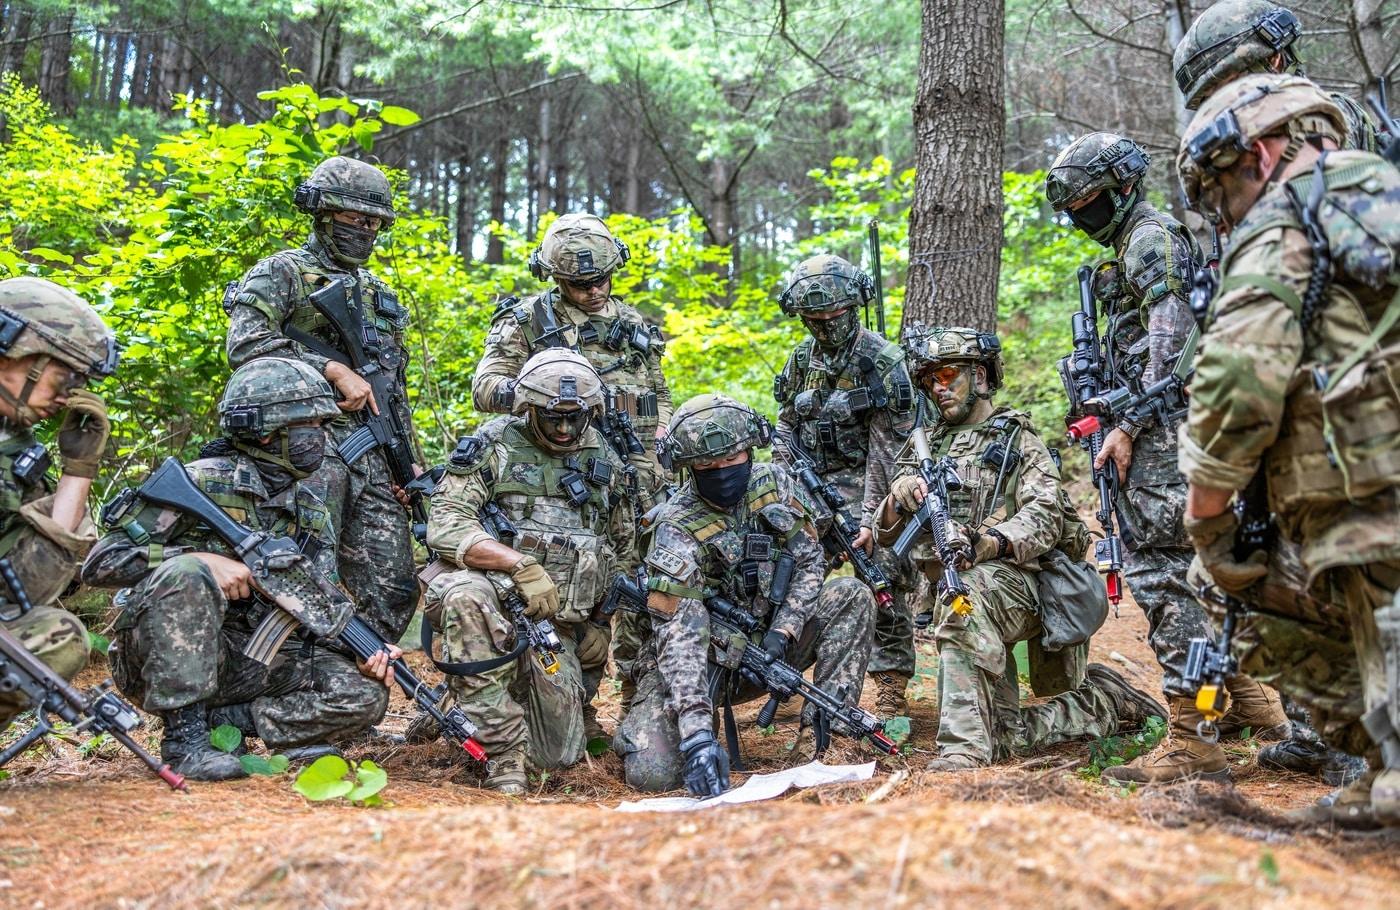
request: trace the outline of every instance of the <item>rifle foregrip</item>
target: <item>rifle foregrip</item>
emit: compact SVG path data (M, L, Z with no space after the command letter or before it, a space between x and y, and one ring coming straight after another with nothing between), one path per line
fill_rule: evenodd
M771 696L760 711L757 718L758 727L765 728L773 725L780 703L780 699L776 696Z

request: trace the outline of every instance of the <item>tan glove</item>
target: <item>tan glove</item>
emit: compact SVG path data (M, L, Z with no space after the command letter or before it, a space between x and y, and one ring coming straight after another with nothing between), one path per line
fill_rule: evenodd
M890 494L905 515L915 513L921 505L927 489L922 477L916 474L906 474L895 479L891 484Z
M96 394L79 388L69 394L67 410L56 436L59 453L63 459L63 472L77 477L95 478L110 435L110 425L104 400Z
M606 662L611 638L611 627L587 621L583 626L583 633L576 646L576 656L582 669L591 669L602 666Z
M526 555L516 564L510 573L518 592L526 603L525 614L528 618L537 620L553 618L559 612L560 606L557 586L534 557Z
M1232 552L1239 521L1232 510L1227 510L1219 515L1208 518L1185 517L1185 527L1201 562L1219 588L1232 596L1241 597L1258 581L1267 575L1268 553L1262 550L1250 555L1245 563L1237 561Z

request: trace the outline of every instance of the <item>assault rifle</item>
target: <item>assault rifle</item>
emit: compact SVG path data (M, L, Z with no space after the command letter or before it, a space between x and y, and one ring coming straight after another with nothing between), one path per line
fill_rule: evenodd
M765 630L760 621L728 600L720 597L712 597L703 601L712 619L738 633L724 640L725 648L740 649L738 670L744 674L758 680L771 696L759 713L757 722L760 727L771 726L780 704L793 695L798 695L814 707L817 719L816 731L818 751L825 750L833 723L839 731L856 739L868 739L873 746L887 754L896 754L898 747L884 731L884 721L858 706L845 704L844 693L832 694L805 679L801 671L781 660L775 660L751 639Z
M793 460L793 470L802 484L815 499L823 503L833 516L832 526L822 538L822 543L828 555L834 558L844 558L850 562L855 572L872 590L881 609L888 609L893 600L890 580L884 571L862 548L855 546L854 541L862 529L847 510L844 498L834 485L822 479L816 472L813 461L801 446L795 434L786 443Z
M1073 353L1060 360L1058 367L1069 404L1066 420L1068 437L1085 449L1088 454L1099 501L1096 516L1104 535L1095 545L1095 559L1099 573L1104 574L1108 598L1116 609L1122 598L1121 575L1123 561L1121 541L1115 530L1114 513L1119 484L1116 464L1109 458L1101 468L1092 468L1104 441L1105 431L1097 419L1086 424L1080 421L1086 415L1085 402L1105 394L1111 369L1109 358L1097 328L1097 310L1091 287L1093 268L1082 265L1077 272L1081 308L1072 317Z
M1134 395L1129 388L1121 387L1082 402L1082 410L1086 415L1072 422L1070 433L1082 437L1106 426L1111 426L1125 419L1141 426L1154 420L1165 425L1185 415L1188 405L1185 389L1194 371L1194 358L1199 338L1199 327L1193 326L1170 374Z
M944 603L956 613L966 615L971 612L970 592L956 570L956 557L950 539L951 522L948 493L961 489L963 484L950 458L946 457L935 463L923 427L917 425L910 435L919 459L918 470L927 488L923 502L911 518L891 549L898 558L905 559L920 535L926 532L932 536L935 551L943 566L943 573L938 588Z
M1218 639L1194 638L1190 643L1182 680L1186 686L1197 689L1196 706L1204 718L1198 725L1198 733L1204 741L1213 742L1218 739L1217 721L1224 715L1226 707L1226 679L1237 671L1237 662L1231 652L1237 616L1251 609L1249 605L1212 585L1202 585L1197 595L1224 608L1225 616ZM1278 532L1267 502L1267 479L1262 464L1232 506L1239 522L1232 548L1232 559L1242 563L1255 553L1270 551L1277 543Z
M527 648L531 649L542 670L551 675L559 670L559 656L563 651L563 645L552 622L542 619L534 621L525 615L526 603L517 590L509 574L501 572L485 572L486 576L493 586L512 617L517 632L517 644L510 657L517 657ZM488 501L480 508L483 526L495 539L511 547L518 536L518 530L496 503Z
M882 338L886 335L879 227L879 220L871 219L868 223L868 241L870 250L874 291L874 300L876 307L876 330ZM869 310L868 303L865 309L865 328L870 329Z
M415 477L413 446L409 428L401 420L398 406L404 404L395 388L397 377L381 366L379 355L383 340L378 330L364 312L364 304L358 284L341 279L333 280L306 299L327 321L331 330L340 338L343 350L334 347L292 325L283 324L283 333L319 354L350 368L369 383L377 415L368 406L356 413L360 426L336 446L345 463L352 465L372 449L382 449L393 482L408 493L413 519L413 533L421 544L426 540L427 511L420 487L412 486Z
M1390 115L1385 90L1385 84L1382 80L1378 91L1367 96L1366 100L1375 114L1382 128L1380 155L1392 164L1400 167L1400 124Z
M141 719L136 710L111 690L108 680L85 695L31 653L12 633L0 625L0 692L21 692L31 703L35 726L0 753L0 768L24 752L40 738L53 731L55 717L71 725L76 730L109 735L137 757L172 789L186 791L184 777L154 757L132 738L131 732L141 725ZM30 606L21 586L10 579L15 574L7 559L3 560L6 579L22 611L27 612Z

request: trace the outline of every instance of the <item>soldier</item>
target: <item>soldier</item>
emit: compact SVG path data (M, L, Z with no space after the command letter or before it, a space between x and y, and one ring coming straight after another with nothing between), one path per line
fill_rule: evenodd
M814 683L857 704L869 654L875 600L867 587L850 576L825 582L826 558L790 475L779 465L753 463L754 448L771 444L771 424L748 407L722 395L707 394L690 399L675 412L662 443L670 468L688 469L689 477L657 516L645 560L649 573L648 613L653 631L644 646L636 700L613 742L623 759L626 783L644 791L664 791L684 785L697 796L714 796L728 788L728 760L714 733L710 616L702 600L720 594L765 624L761 647L770 655L801 669L814 666ZM760 697L763 690L732 673L717 678L721 695L730 706ZM795 564L786 596L772 602L775 565L788 553ZM811 709L804 709L797 752L810 757L814 743Z
M608 419L606 436L635 478L633 500L637 519L662 499L666 478L657 461L653 444L672 414L671 395L660 366L665 346L657 327L648 325L638 311L612 294L612 276L631 258L627 245L614 237L599 217L585 214L565 214L553 222L528 262L531 274L541 281L553 279L555 287L523 300L508 296L498 305L473 382L473 404L481 412L509 413L518 376L528 357L550 347L568 347L587 358L604 382ZM639 645L638 614L623 612L616 614L613 659L622 678L624 711L635 688L631 670ZM591 704L585 709L591 736L601 735ZM624 414L633 431L631 437L615 414Z
M624 486L623 465L593 423L602 415L603 387L587 358L568 350L545 350L529 358L513 384L513 415L475 437L461 439L432 498L428 537L445 573L429 576L425 615L444 636L447 659L476 661L508 653L514 627L501 593L513 586L527 619L553 621L562 638L558 672L549 674L530 653L475 675L449 676L449 685L461 708L480 729L479 739L493 759L485 786L514 796L525 792L527 760L541 770L567 766L579 760L585 744L582 707L594 695L608 652L610 628L593 613L635 548L633 515ZM483 521L483 509L492 504L500 509L510 533L498 520Z
M334 751L327 743L368 730L386 711L391 670L382 656L357 669L355 660L335 650L289 638L267 667L245 656L243 650L272 606L252 594L249 568L216 536L187 513L146 502L136 490L118 497L102 514L108 531L83 564L82 581L97 587L128 589L116 598L121 611L115 623L110 657L115 684L131 699L164 720L161 756L177 771L194 780L225 780L247 776L236 755L214 749L209 738L211 727L229 723L292 759L305 760ZM307 478L315 474L328 447L322 423L340 414L330 386L307 364L284 358L263 358L242 367L231 376L219 406L223 437L205 445L200 458L185 467L194 483L236 519L255 529L304 540L303 548L331 580L336 574L333 518Z
M1150 158L1136 142L1113 133L1095 132L1077 139L1061 152L1046 177L1046 199L1082 232L1114 253L1095 269L1094 291L1105 320L1110 385L1139 392L1172 373L1195 324L1188 298L1202 255L1186 227L1148 203L1142 183ZM1210 624L1186 578L1193 554L1182 524L1186 484L1177 468L1176 433L1180 415L1125 418L1107 434L1094 464L1097 469L1112 461L1123 484L1115 507L1124 543L1125 580L1149 622L1149 643L1163 671L1163 691L1171 717L1169 737L1155 753L1105 771L1106 778L1143 783L1169 781L1196 775L1218 780L1228 777L1228 760L1218 742L1202 740L1195 729L1202 718L1195 705L1195 692L1182 680L1191 639L1211 637ZM1241 673L1227 681L1232 704L1221 728L1237 732L1247 728L1256 738L1279 739L1291 728L1276 694Z
M84 388L90 381L112 375L118 362L114 336L91 306L66 289L40 278L13 278L0 281L0 505L0 559L13 570L13 581L0 581L0 621L28 650L69 681L87 664L87 633L77 617L56 604L97 536L87 516L87 498L110 432L104 400ZM47 475L51 457L33 435L33 426L60 413L64 414L55 437L62 464L57 484ZM0 691L0 731L31 705L18 693ZM21 603L33 605L24 612Z
M1180 465L1189 482L1186 526L1201 561L1221 589L1249 603L1266 569L1262 552L1241 563L1231 553L1238 520L1229 503L1262 468L1267 479L1268 503L1283 537L1299 545L1310 591L1324 604L1340 609L1355 649L1354 662L1337 660L1335 651L1277 647L1273 653L1294 662L1306 659L1318 687L1359 669L1372 772L1344 791L1334 807L1306 809L1307 816L1360 826L1400 821L1400 743L1395 732L1400 713L1400 609L1391 603L1400 585L1400 475L1395 418L1400 406L1396 389L1400 275L1394 254L1400 243L1400 173L1377 156L1362 151L1338 151L1347 130L1344 114L1326 93L1301 76L1250 75L1230 83L1205 102L1183 136L1178 166L1189 202L1230 237L1220 286L1198 355L1187 423L1181 434ZM1328 630L1306 615L1298 616L1297 635L1328 637Z
M917 405L900 346L860 326L858 308L875 298L872 279L839 256L821 255L804 260L790 273L779 301L784 314L800 316L811 337L798 344L774 383L774 393L780 407L774 447L775 460L788 467L795 461L787 440L796 439L822 479L835 485L852 510L858 510L861 532L855 544L873 553L875 512L888 491L889 467L914 424ZM913 568L881 549L876 560L893 582L891 608L877 611L874 643L868 669L876 684L878 713L884 716L908 715L905 692L915 669L912 620L906 595L915 584Z
M1042 636L1037 575L1043 557L1057 547L1073 560L1081 559L1089 537L1060 485L1058 470L1027 414L991 402L1003 379L998 337L969 328L929 329L915 322L903 337L915 380L937 409L937 421L913 431L925 434L934 458L950 457L964 485L950 497L950 517L958 526L952 540L962 579L970 590L971 612L957 613L936 591L944 567L925 539L913 551L914 562L924 568L936 600L934 624L939 660L939 704L938 756L927 767L934 771L963 771L1069 740L1107 736L1167 712L1108 667L1092 663L1077 686L1035 706L1022 708L1007 645ZM915 468L917 457L909 446L901 453L890 493L880 507L876 531L881 544L892 544L925 497L928 488Z
M1187 110L1195 111L1204 100L1230 81L1252 73L1286 73L1303 74L1303 65L1293 45L1301 35L1301 23L1292 12L1267 0L1220 0L1201 11L1173 52L1173 66L1176 83L1183 96ZM1376 152L1378 147L1378 131L1375 121L1356 101L1341 93L1333 93L1329 96L1342 112L1347 127L1340 147Z
M386 285L362 266L371 255L378 232L392 225L395 218L388 179L372 165L340 156L323 161L296 191L296 206L313 217L312 234L302 246L263 259L225 293L224 306L230 317L227 348L230 363L237 368L259 357L280 356L301 360L326 378L339 395L338 407L344 413L326 425L333 444L327 451L321 488L338 532L340 577L355 600L360 615L389 641L397 641L405 630L417 605L410 520L382 450L371 451L349 466L336 448L355 428L351 413L379 410L366 379L346 365L343 344L307 297L337 280L351 286L347 295L364 324L367 352L378 358L380 370L395 378L392 405L412 437L412 420L405 387L407 356L403 338L409 314Z

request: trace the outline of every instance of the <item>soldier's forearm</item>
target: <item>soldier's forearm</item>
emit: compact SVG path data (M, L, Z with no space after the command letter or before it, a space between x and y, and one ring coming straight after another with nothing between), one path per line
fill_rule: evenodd
M55 489L51 514L55 522L70 532L76 531L86 514L87 499L93 482L91 478L84 478L64 473L60 478Z
M524 556L520 552L494 539L486 538L478 541L464 551L461 562L467 567L487 571L510 572Z
M1186 509L1187 517L1201 519L1214 517L1223 513L1228 507L1234 491L1190 483L1188 487Z
M490 374L478 371L473 380L472 387L472 398L475 409L484 413L510 413L510 407L504 401L504 397L497 394L504 384L510 381L510 377Z

